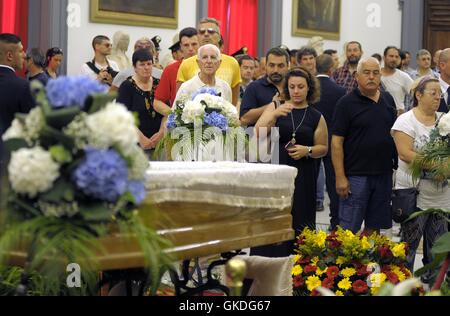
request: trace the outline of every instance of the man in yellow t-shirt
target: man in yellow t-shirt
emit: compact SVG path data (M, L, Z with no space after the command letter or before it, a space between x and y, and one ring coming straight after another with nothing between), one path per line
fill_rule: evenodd
M232 90L232 96L233 104L237 105L240 92L241 77L239 64L233 57L223 54L222 55L222 63L217 72L217 77L227 82L230 86ZM208 44L212 44L219 47L220 35L220 30L218 21L211 18L206 18L199 23L198 34L199 41L201 46ZM177 79L177 84L178 88L185 82L191 79L199 73L199 67L197 63L197 56L194 56L183 61L178 72Z

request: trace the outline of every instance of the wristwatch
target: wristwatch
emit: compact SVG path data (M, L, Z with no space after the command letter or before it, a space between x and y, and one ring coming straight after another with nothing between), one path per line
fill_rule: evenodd
M307 146L309 147L307 147L308 151L308 156L306 157L311 158L312 158L313 151L312 147Z

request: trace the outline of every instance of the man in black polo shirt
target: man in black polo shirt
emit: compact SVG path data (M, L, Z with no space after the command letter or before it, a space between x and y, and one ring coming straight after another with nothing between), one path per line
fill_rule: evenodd
M240 119L243 126L254 126L268 105L281 95L283 90L285 76L289 69L289 62L290 58L288 53L283 48L272 48L267 54L266 76L251 83L245 91L241 105L240 114Z
M380 92L381 68L378 60L371 57L360 61L357 70L356 78L358 83L358 87L340 100L337 104L333 122L332 153L332 158L336 176L336 190L340 198L339 213L339 225L356 233L361 229L362 222L365 221L365 233L369 234L380 229L389 229L392 225L390 206L392 187L392 172L395 165L396 154L393 139L390 133L392 127L396 119L396 108L394 100L391 95L385 92Z

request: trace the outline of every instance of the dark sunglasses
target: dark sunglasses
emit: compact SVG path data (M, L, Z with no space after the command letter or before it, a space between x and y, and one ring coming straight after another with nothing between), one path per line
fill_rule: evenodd
M212 35L219 32L217 32L217 31L212 28L207 28L209 29L203 28L201 29L199 29L199 33L203 35L207 32L208 32L208 34Z

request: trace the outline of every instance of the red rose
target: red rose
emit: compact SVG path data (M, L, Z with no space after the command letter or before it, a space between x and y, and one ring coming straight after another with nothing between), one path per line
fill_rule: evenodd
M332 278L332 279L336 278L339 274L340 271L338 267L336 266L332 266L328 267L328 268L326 273L328 277L328 278Z
M361 280L356 280L358 281L353 282L352 287L354 292L358 294L363 294L367 292L368 290L368 288L367 283Z
M293 281L294 281L294 286L295 288L299 288L303 287L305 283L303 278L301 277L303 276L296 276Z
M308 266L305 266L304 271L305 274L314 273L316 272L317 268L317 266L310 265L306 265Z
M357 275L361 277L364 276L368 275L370 272L369 273L368 269L366 265L361 265L357 270Z
M334 286L334 278L325 278L322 282L322 287L329 289L332 289Z
M386 272L388 273L385 273L387 277L387 279L390 283L394 284L394 285L399 283L399 279L397 275L395 273L391 272Z

